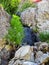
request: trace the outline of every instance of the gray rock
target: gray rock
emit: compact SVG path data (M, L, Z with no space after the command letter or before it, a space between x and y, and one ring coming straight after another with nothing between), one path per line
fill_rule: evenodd
M8 31L7 31L10 25L10 23L9 25L10 15L4 10L2 6L0 6L0 38L3 38L6 34Z
M8 51L4 48L0 51L0 57L4 59L9 59L10 57L10 52Z
M38 51L38 54L35 60L35 62L40 63L38 64L46 63L49 59L49 55L47 54L39 53Z
M49 32L49 2L46 0L44 0L42 1L37 4L38 10L37 9L37 14L36 18L38 22L37 23L38 31L41 32L46 32L44 31Z
M39 47L41 43L42 45L42 42L41 41L39 42L34 43L35 46Z
M40 63L40 59L39 61L40 57L44 54L43 53L42 51L39 51L36 53L35 62Z
M35 19L36 10L35 12L36 8L31 8L31 7L27 9L21 13L21 19L23 24L29 26L34 26L32 28L34 29L36 24Z

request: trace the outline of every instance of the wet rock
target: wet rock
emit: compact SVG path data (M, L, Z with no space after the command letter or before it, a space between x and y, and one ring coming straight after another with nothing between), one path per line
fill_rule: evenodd
M5 34L6 35L8 31L7 31L10 25L9 23L10 19L10 15L5 11L1 5L0 6L0 38L1 40L4 36L5 38Z
M26 42L26 46L28 44L29 45L33 45L34 41L34 39L32 43L32 35L31 34L32 30L28 27L24 27L24 30L25 36L22 42L22 45L25 45Z
M35 42L39 42L40 41L38 35L37 37L37 33L35 33L31 30L33 29L30 29L30 27L24 26L24 30L25 36L22 42L22 45L30 45L30 46L34 45Z
M16 12L16 15L20 17L21 16L21 12Z

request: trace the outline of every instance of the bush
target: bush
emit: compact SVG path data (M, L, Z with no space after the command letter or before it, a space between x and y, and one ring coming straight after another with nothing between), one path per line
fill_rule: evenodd
M0 4L2 4L5 10L10 14L14 14L17 10L19 4L21 0L0 0Z
M31 3L30 1L25 1L22 5L20 9L17 11L21 11L21 12L25 10L26 8L31 7L35 7L36 6L35 3Z
M8 30L8 34L6 35L7 41L12 43L18 45L20 44L24 36L24 30L19 17L15 15L12 16L14 17L12 17L10 25L11 25L10 29Z
M42 42L48 42L49 44L49 33L47 32L43 33L43 32L39 34L39 36Z

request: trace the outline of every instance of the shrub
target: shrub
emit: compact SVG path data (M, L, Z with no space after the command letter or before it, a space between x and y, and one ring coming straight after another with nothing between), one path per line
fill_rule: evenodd
M39 36L42 42L48 42L49 44L49 33L47 32L43 33L45 32L43 32L39 34Z
M16 11L21 0L0 0L0 2L3 6L6 11L10 14L14 14Z
M9 28L8 33L6 36L7 40L8 41L14 44L19 45L21 42L24 36L24 30L19 17L15 15L13 15L13 16L10 23L11 27Z
M20 9L17 11L21 11L21 12L25 10L26 8L31 7L35 7L36 6L35 3L31 3L30 1L25 1L22 5Z

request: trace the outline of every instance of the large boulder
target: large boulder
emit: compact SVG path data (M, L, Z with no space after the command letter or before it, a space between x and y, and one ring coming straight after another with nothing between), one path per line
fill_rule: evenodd
M38 7L37 14L36 18L38 22L37 23L38 31L41 32L46 32L44 31L49 32L49 2L46 0L44 0L38 3L37 4L37 9Z
M32 26L33 30L34 29L36 24L35 19L36 10L35 12L36 8L28 7L30 8L28 8L24 11L21 13L21 19L23 24L28 26Z
M31 26L33 30L41 32L46 32L44 31L49 32L49 1L47 0L43 0L41 1L36 4L38 6L34 8L32 8L30 7L26 9L26 10L21 13L21 19L23 24L26 25Z
M9 25L10 16L3 8L0 4L0 39L4 37L6 35L7 31L8 27L9 29L10 23Z

